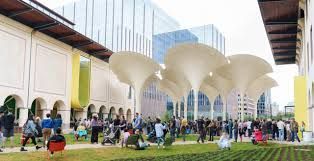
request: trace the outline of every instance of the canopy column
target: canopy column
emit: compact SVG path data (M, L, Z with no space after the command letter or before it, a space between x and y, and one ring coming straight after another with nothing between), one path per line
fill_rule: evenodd
M178 105L178 117L181 117L181 101L179 100L177 101Z
M197 120L198 118L198 89L195 89L194 92L194 120Z
M242 93L240 94L241 100L241 117L240 118L242 122L244 119L244 94Z

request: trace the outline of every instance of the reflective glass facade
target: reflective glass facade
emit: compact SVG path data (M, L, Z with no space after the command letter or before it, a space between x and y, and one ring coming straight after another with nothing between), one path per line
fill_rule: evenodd
M202 43L211 46L215 48L222 53L225 54L225 39L224 37L218 30L214 25L210 24L206 25L192 28L163 33L153 35L153 59L162 64L164 63L164 58L167 50L172 47L178 44L183 43Z
M71 21L75 23L74 29L98 42L115 52L122 51L132 51L141 53L149 57L152 57L152 52L153 44L152 46L153 35L173 31L179 28L179 24L149 0L78 0L73 2L69 3L62 7L56 9L56 11Z

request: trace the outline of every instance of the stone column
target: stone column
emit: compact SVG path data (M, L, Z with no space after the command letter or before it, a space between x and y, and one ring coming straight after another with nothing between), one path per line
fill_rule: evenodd
M63 130L67 130L70 129L70 124L71 114L71 110L58 110L58 112L56 113L61 114L63 125L62 123L62 128Z
M18 108L20 109L19 116L19 127L23 127L23 126L26 122L28 118L28 110L30 109L26 108Z

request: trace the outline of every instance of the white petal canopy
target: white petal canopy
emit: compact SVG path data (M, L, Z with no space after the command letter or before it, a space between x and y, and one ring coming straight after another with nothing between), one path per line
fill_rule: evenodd
M219 67L223 65L227 62L223 54L222 54L217 50L209 46L203 44L197 43L187 43L185 44L181 44L169 49L165 57L165 63L166 67L175 71L183 74L190 83L194 91L195 99L195 103L198 99L198 92L201 85L206 76L211 72L215 71ZM194 105L194 119L197 119L198 111L198 105L196 102Z
M244 120L244 101L243 103L244 94L248 88L251 83L258 78L264 75L273 71L271 66L268 62L261 58L252 55L244 54L240 54L236 55L233 55L226 58L230 61L230 62L217 70L216 73L225 78L230 80L234 86L236 88L240 91L241 95L241 120Z
M254 101L255 111L255 119L257 116L257 109L256 105L259 98L262 94L264 92L268 89L270 89L274 87L278 86L277 82L272 78L266 75L263 76L255 80L249 87L247 91L247 95Z
M163 80L159 80L157 84L157 88L164 92L169 96L171 97L173 104L173 113L174 111L173 115L176 116L176 103L181 101L180 100L180 99L182 95L181 96L181 91L180 87L178 87L175 83L171 81L166 79L161 79ZM180 107L179 110L180 112Z
M141 99L142 91L144 87L145 84L147 84L147 79L151 79L153 75L161 69L160 65L155 62L151 59L142 54L133 52L128 52L122 51L124 52L119 52L112 55L109 60L109 64L110 68L117 76L120 81L127 84L131 85L135 89L136 99L136 110L135 112L141 113Z
M204 82L203 83L200 88L200 92L201 91L207 96L209 100L211 105L210 110L211 111L210 118L213 119L214 110L213 106L214 108L214 102L216 98L219 94L219 91L215 88L208 84Z
M169 80L175 83L180 89L180 97L184 96L184 117L187 118L187 99L189 92L191 88L190 82L187 80L183 74L177 71L171 70L173 69L166 68L165 70L161 71L162 78L165 79ZM181 108L179 105L179 109Z
M203 84L207 84L211 86L216 88L219 96L220 93L221 98L222 96L224 106L223 107L223 120L227 119L226 118L227 104L227 99L229 94L233 88L234 87L231 81L227 79L226 79L221 76L217 74L213 73L213 75L211 76L207 76L204 81Z

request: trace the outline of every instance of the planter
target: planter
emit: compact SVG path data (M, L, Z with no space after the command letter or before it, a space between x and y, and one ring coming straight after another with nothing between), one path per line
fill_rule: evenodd
M304 131L303 134L303 141L306 142L311 142L312 140L312 131Z

